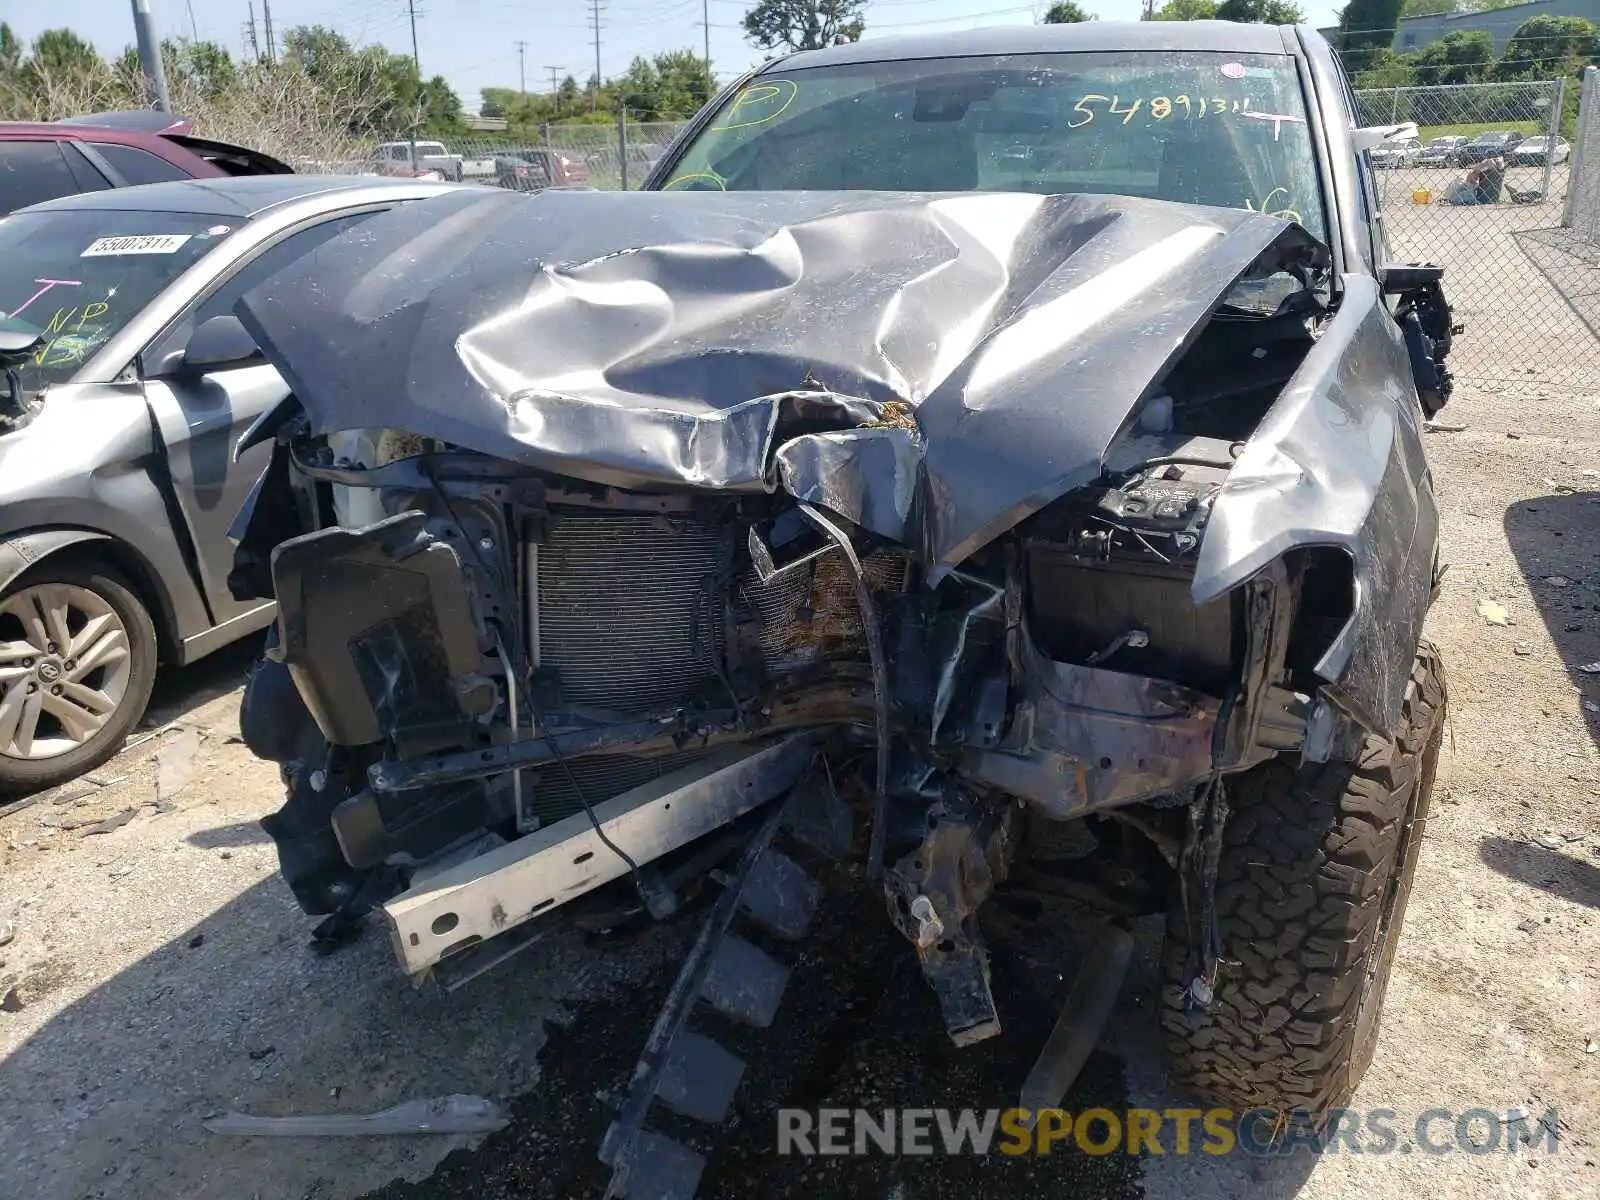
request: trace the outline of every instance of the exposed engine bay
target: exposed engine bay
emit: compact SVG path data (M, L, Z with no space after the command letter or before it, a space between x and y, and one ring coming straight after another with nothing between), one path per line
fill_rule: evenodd
M476 230L462 261L339 278L337 239L317 278L273 281L239 312L297 394L256 436L275 439L272 463L238 524L234 594L277 598L280 624L248 691L241 726L254 752L281 764L288 801L266 824L297 900L312 915L384 914L403 969L421 978L556 909L589 921L672 914L754 837L774 801L883 891L889 918L911 943L958 1045L1000 1032L977 912L997 889L1067 892L1118 913L1180 911L1190 931L1192 994L1204 1004L1218 964L1207 915L1229 778L1282 754L1319 762L1355 754L1365 733L1393 725L1406 681L1381 664L1410 661L1429 596L1437 521L1423 463L1407 338L1369 279L1332 277L1325 251L1290 225L1252 214L1087 197L719 197L738 218L710 249L693 243L704 214L638 195L610 196L612 252L566 264L543 252L537 223L458 193L363 225L366 258L413 247L435 229ZM896 231L899 279L824 326L817 315L885 231ZM508 237L531 240L534 267L470 273L462 263L505 262ZM604 346L572 344L581 315L608 326ZM973 231L1004 216L1009 239Z

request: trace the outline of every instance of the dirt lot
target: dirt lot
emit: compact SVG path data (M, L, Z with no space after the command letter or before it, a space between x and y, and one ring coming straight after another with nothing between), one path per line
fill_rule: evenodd
M599 947L562 932L456 994L411 990L379 935L318 957L255 820L277 805L276 772L250 758L236 738L236 691L248 655L237 652L166 681L150 735L97 774L0 819L0 918L15 929L0 962L0 1195L27 1200L358 1197L596 1197L604 1181L592 1152L692 926L655 927ZM1431 1108L1559 1113L1558 1153L1337 1154L1320 1158L1057 1156L1042 1160L780 1159L771 1151L775 1106L1008 1105L1066 990L1061 974L1011 950L997 954L996 975L1023 983L1004 1015L1008 1036L960 1054L949 1049L910 955L869 902L842 896L826 910L774 1031L747 1047L750 1071L707 1175L705 1194L918 1197L1368 1197L1374 1195L1593 1197L1600 1190L1600 677L1579 669L1600 659L1600 400L1552 388L1563 340L1517 382L1464 384L1442 419L1465 430L1430 434L1450 567L1429 626L1449 669L1452 723L1376 1060L1356 1103L1395 1110L1403 1143L1418 1115ZM216 1138L200 1127L212 1112L359 1112L453 1091L498 1098L515 1120L492 1137L277 1141ZM1155 1047L1153 928L1148 928L1112 1028L1067 1104L1173 1106ZM1539 328L1562 319L1558 301L1527 305ZM1082 927L1063 913L1055 948L1071 948ZM1488 600L1504 607L1508 625L1491 624L1478 610Z

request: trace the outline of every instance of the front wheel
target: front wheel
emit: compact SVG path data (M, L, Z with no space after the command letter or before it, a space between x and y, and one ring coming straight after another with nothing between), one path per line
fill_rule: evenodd
M1346 1105L1373 1057L1381 1010L1425 827L1448 702L1443 671L1436 649L1424 641L1415 660L1399 728L1392 737L1368 737L1358 762L1296 765L1280 758L1233 779L1216 886L1216 906L1224 957L1209 1010L1187 1008L1188 948L1181 913L1174 913L1166 943L1161 1017L1171 1069L1177 1081L1207 1101L1242 1112L1259 1107L1320 1128L1330 1109Z
M154 681L158 648L153 623L143 604L121 579L97 565L46 562L18 579L0 600L0 792L27 792L51 787L91 770L114 755L145 710Z

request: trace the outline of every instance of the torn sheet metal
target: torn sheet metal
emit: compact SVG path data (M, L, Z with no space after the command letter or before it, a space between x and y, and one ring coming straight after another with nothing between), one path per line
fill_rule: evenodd
M1323 255L1300 229L1261 214L1095 195L791 193L514 195L457 191L394 209L336 238L247 295L238 312L306 409L314 433L389 426L579 479L638 489L784 490L924 551L936 576L1046 503L1098 475L1103 456L1134 405L1240 276L1275 246L1285 261Z
M1244 448L1220 491L1198 556L1192 594L1197 606L1225 594L1292 548L1337 545L1352 555L1357 589L1353 616L1315 667L1319 676L1338 685L1341 700L1369 729L1395 728L1430 597L1438 535L1438 513L1423 444L1423 424L1402 336L1384 306L1376 282L1366 275L1345 276L1341 307Z

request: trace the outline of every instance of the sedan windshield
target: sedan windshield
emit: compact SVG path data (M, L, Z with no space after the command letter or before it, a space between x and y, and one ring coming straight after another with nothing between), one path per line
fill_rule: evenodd
M41 345L21 371L24 389L31 392L66 380L161 291L244 221L190 213L73 210L13 214L0 221L0 313L42 335Z
M1287 56L1175 52L1171 53L1070 53L927 59L811 68L760 75L723 106L678 159L665 185L667 189L964 191L981 190L1109 193L1269 212L1300 223L1323 241L1328 237L1302 92L1293 61Z

